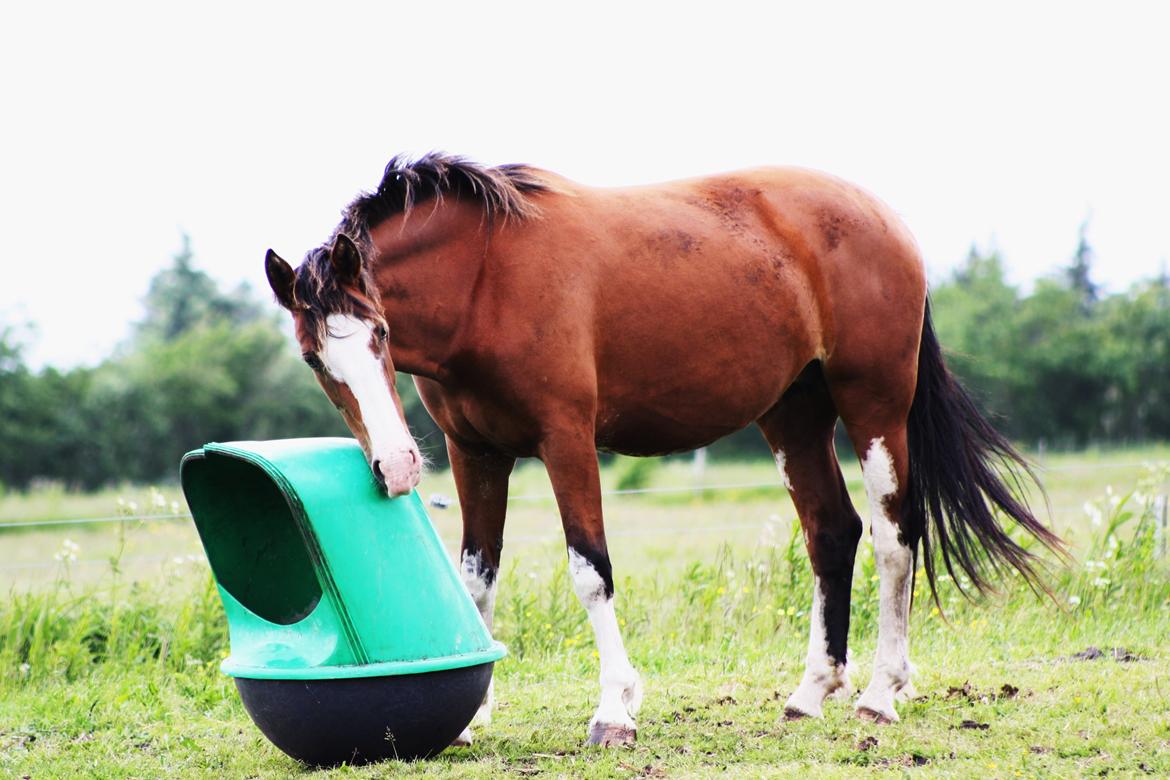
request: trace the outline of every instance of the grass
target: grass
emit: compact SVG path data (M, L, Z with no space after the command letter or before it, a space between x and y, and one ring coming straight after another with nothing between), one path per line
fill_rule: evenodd
M584 728L595 704L597 665L586 620L568 583L555 508L547 499L517 501L512 507L496 630L511 652L497 667L498 710L471 749L451 750L428 762L309 772L270 746L249 722L230 681L217 671L228 641L214 588L186 522L0 534L0 564L63 553L50 567L9 572L11 597L0 609L0 777L206 777L559 776L812 776L1035 777L1170 775L1170 564L1158 555L1151 496L1170 491L1166 469L1102 468L1102 464L1167 459L1167 450L1062 457L1046 475L1057 525L1073 540L1076 564L1050 574L1059 607L1030 595L1016 577L1006 581L1003 594L982 605L967 604L944 582L945 621L919 589L910 641L920 699L901 705L902 723L885 727L859 722L845 702L830 702L824 720L781 721L782 702L799 680L807 632L810 574L789 503L779 492L750 488L695 494L653 494L612 499L607 514L627 646L647 685L636 748L607 751L583 747ZM865 685L873 652L877 606L872 555L866 545L857 562L851 642L855 685ZM776 479L768 465L712 465L705 481L742 485ZM653 488L694 483L688 464L674 463L635 478ZM538 469L521 469L514 480L513 495L547 495L547 484ZM449 545L459 536L457 510L431 513ZM424 491L453 494L447 474L431 475ZM605 473L608 488L629 476L620 462ZM1101 648L1104 657L1082 661L1074 656L1089 647ZM163 559L149 563L133 562L153 551ZM79 549L63 546L66 534Z

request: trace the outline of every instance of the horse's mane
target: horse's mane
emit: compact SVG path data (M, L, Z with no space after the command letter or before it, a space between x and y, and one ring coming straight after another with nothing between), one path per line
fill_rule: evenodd
M551 187L530 166L515 164L487 167L460 156L431 152L413 160L403 155L395 155L386 166L381 181L373 191L360 194L344 209L342 220L335 232L348 234L364 250L368 245L369 231L392 216L409 213L416 203L431 199L442 200L446 194L478 201L488 221L531 218L539 213L538 207L526 197L527 193L548 191Z
M360 194L342 211L342 219L327 243L308 252L297 271L294 294L306 328L320 340L324 338L325 318L329 313L350 313L377 320L382 317L379 295L367 268L363 270L356 286L343 288L333 277L330 261L330 248L339 233L349 237L364 255L369 255L371 230L394 215L408 214L417 203L432 199L441 200L448 195L479 202L489 226L497 220L528 219L540 214L537 206L526 197L528 193L549 191L553 188L531 167L517 164L487 167L458 156L432 152L415 159L396 154L386 165L382 179L373 191Z

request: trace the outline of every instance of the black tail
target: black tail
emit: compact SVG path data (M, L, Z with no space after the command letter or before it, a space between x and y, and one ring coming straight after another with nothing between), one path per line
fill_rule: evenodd
M997 510L1056 553L1063 553L1063 541L1034 517L1021 490L1025 479L1039 484L1024 458L980 413L969 395L946 368L927 304L920 347L917 386L908 422L910 482L906 505L911 528L919 529L923 545L923 559L933 598L938 603L935 553L937 549L947 572L963 591L955 569L961 570L980 594L992 589L992 580L1001 578L1009 566L1019 571L1034 590L1047 591L1037 572L1034 557L1011 537L995 516Z

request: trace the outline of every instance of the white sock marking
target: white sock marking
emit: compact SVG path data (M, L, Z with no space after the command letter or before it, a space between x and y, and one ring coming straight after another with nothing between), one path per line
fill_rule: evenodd
M897 484L892 459L881 437L873 440L861 465L869 502L875 561L879 576L879 630L873 677L857 703L857 707L874 711L891 720L898 720L894 704L895 694L909 682L910 669L908 649L908 622L913 555L911 550L901 542L897 523L889 517L884 500L897 492Z
M461 559L460 571L463 582L476 605L487 628L491 631L494 623L494 610L496 598L498 579L494 576L490 582L483 572L481 553L471 554L464 552ZM490 725L494 701L494 674L473 722L482 725Z
M777 468L784 484L787 490L792 493L793 486L786 470L786 457L784 452L780 449L776 449L774 453L774 457Z
M823 587L819 577L814 577L814 588L810 619L810 635L805 669L800 685L786 702L785 711L793 711L816 718L822 716L822 703L826 697L839 689L850 687L847 665L835 663L828 651L828 640L824 617L824 600Z
M640 679L630 663L623 644L612 598L606 596L604 582L591 563L570 547L568 551L570 573L578 597L587 612L594 631L600 664L601 699L598 708L590 722L590 728L596 723L636 728L633 718L641 704L641 688Z

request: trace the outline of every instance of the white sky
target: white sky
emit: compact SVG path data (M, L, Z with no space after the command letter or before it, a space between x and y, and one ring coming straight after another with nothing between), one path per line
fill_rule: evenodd
M319 3L305 9L292 3L5 4L0 27L0 322L34 321L29 356L34 364L94 363L105 356L137 315L151 274L166 263L189 231L199 265L227 284L245 280L266 293L261 258L269 245L292 261L325 238L356 191L373 186L391 154L443 149L491 163L530 162L594 185L640 183L770 163L818 167L856 181L892 204L915 232L936 278L963 258L972 241L1001 248L1015 280L1024 284L1068 260L1080 221L1091 211L1090 239L1098 253L1097 278L1114 291L1155 272L1170 255L1170 27L1161 3L901 3L893 14L876 3L626 3Z

